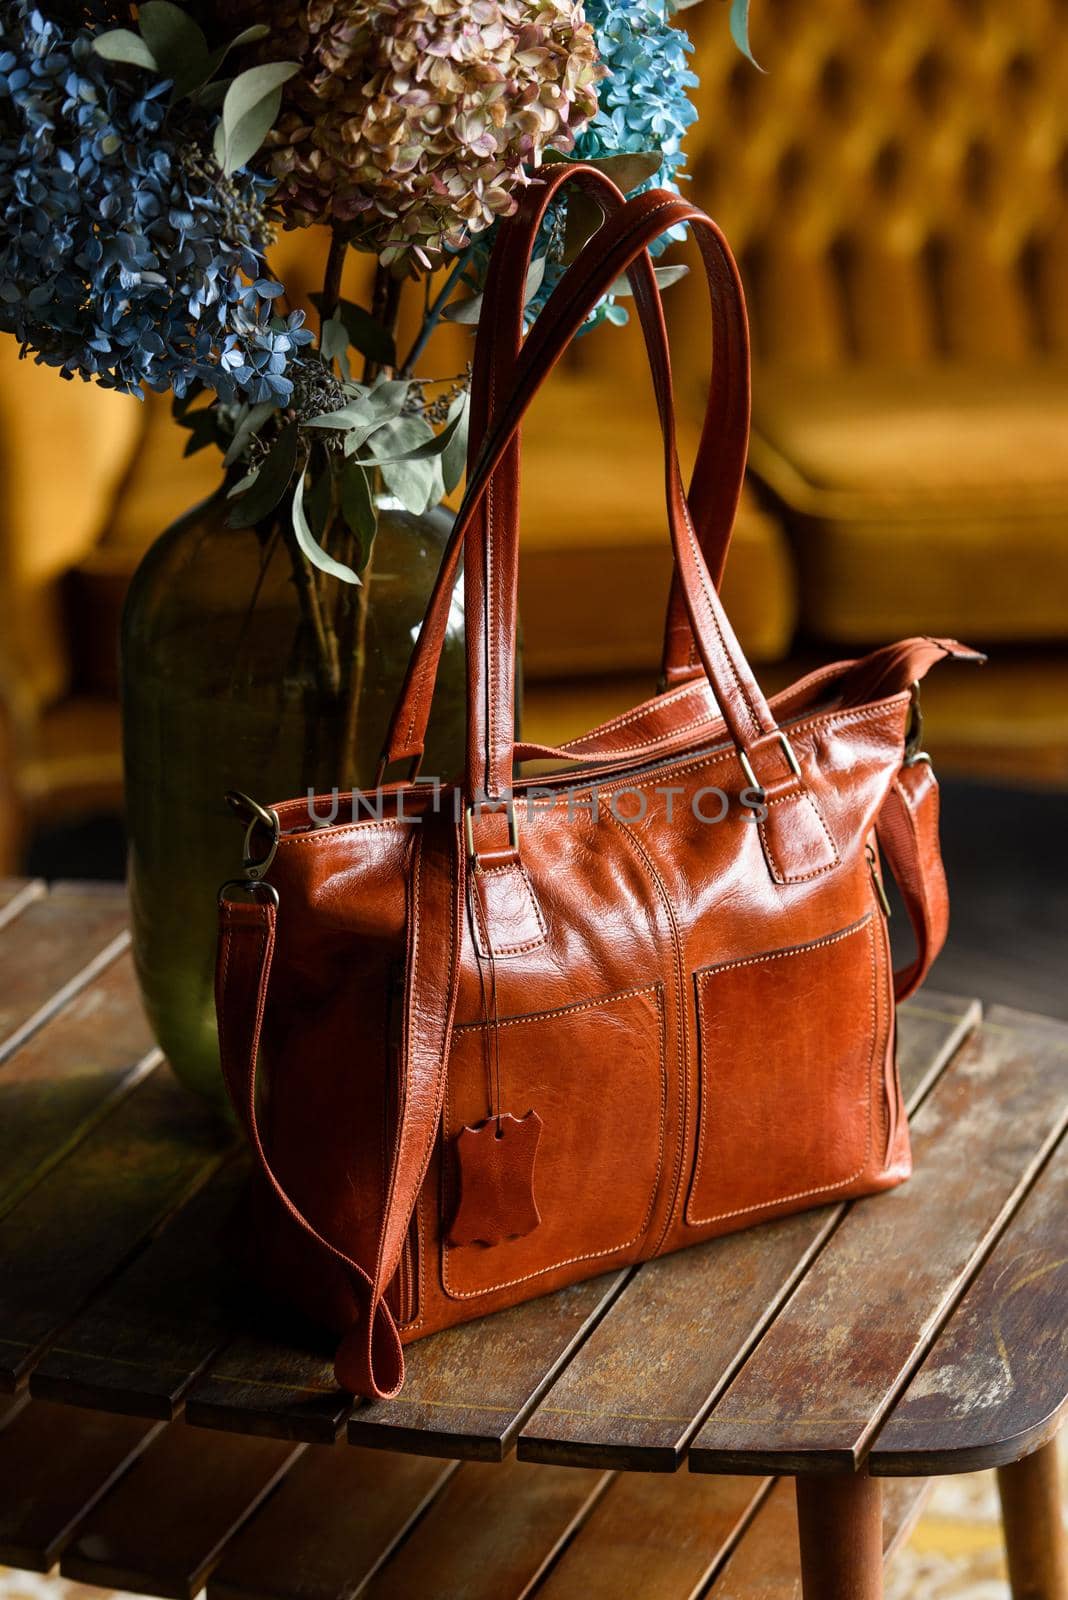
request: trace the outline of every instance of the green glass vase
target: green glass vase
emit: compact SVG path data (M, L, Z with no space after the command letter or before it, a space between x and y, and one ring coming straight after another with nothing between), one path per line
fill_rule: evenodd
M442 508L417 517L382 499L372 557L360 590L328 578L317 587L324 604L309 614L306 581L280 537L266 547L254 531L226 527L227 501L221 492L180 519L148 550L133 579L123 614L121 653L124 754L133 950L142 996L159 1044L186 1086L222 1099L213 997L217 888L240 869L242 833L224 801L226 790L239 789L264 804L294 796L369 786L453 518ZM464 707L463 588L457 587L441 664L424 772L448 778L463 768ZM322 610L332 616L333 668L324 671Z

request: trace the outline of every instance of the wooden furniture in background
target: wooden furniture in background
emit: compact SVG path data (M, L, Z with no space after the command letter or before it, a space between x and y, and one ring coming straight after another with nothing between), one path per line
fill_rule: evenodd
M1068 1026L926 991L899 1011L901 1077L913 1119L916 1172L910 1183L881 1197L792 1217L577 1286L410 1346L408 1382L396 1402L356 1405L334 1386L327 1349L243 1292L228 1255L225 1222L239 1201L246 1160L229 1127L172 1081L137 1007L121 893L108 887L6 885L0 901L0 1390L0 1561L152 1594L214 1600L335 1600L358 1595L436 1600L589 1600L634 1592L646 1600L795 1600L803 1577L805 1600L876 1600L883 1564L916 1516L926 1476L998 1465L1016 1600L1065 1600L1064 1547L1054 1489L1055 1435L1068 1401L1068 1274L1062 1245L1068 1166Z
M1061 0L998 7L987 0L930 0L930 4L769 0L752 13L759 74L734 48L720 5L689 8L700 119L687 137L691 191L722 225L741 259L756 348L752 476L729 573L730 610L751 660L767 665L815 642L821 661L915 632L951 633L992 653L983 675L943 673L928 694L930 728L943 768L1034 782L1068 784L1068 320L1062 288L1068 256L1068 41ZM10 340L0 350L0 692L17 732L6 836L93 806L118 807L120 786L114 692L114 620L139 552L219 477L210 451L189 462L160 396L143 408L20 361ZM646 624L649 591L668 584L652 405L635 330L582 339L527 427L523 598L530 678L552 677L562 702L576 676L654 671L659 640ZM679 398L696 426L707 369L703 318L685 280L668 294ZM316 232L280 237L276 263L299 300L321 275L325 241ZM463 369L471 338L452 327L434 338L432 366L444 374ZM369 260L351 261L347 290L357 293ZM562 468L557 443L563 433L581 470Z

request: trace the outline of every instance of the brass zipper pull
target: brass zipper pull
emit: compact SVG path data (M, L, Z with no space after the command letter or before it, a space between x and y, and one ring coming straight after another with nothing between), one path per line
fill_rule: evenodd
M866 847L866 852L872 883L885 919L890 920L892 913L891 908L883 882L878 870L875 852L870 842Z

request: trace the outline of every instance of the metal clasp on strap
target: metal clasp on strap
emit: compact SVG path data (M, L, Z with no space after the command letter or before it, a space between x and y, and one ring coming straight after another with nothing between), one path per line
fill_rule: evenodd
M920 700L920 689L918 679L909 686L911 697L908 720L906 728L903 765L911 766L923 763L931 764L931 756L921 748L923 737L923 718Z
M278 890L262 881L276 856L281 830L280 820L276 811L264 807L247 795L238 791L229 791L225 797L226 803L246 828L242 853L242 869L245 877L227 880L218 891L219 900L234 897L227 892L239 887L244 890L256 901L263 899L277 907L279 902ZM266 828L270 834L270 842L265 854L258 856L253 854L255 833L258 828Z
M503 808L507 815L509 845L513 850L518 851L519 843L519 825L513 797L509 796L505 799L492 799L486 798L467 805L464 814L465 841L468 857L473 862L477 857L473 831L473 816L484 811L496 812Z
M278 890L272 885L259 880L244 878L227 879L220 887L217 896L220 903L226 900L236 899L235 891L243 891L249 894L252 900L257 903L270 903L276 910L280 904Z
M784 757L791 772L796 779L801 780L803 775L795 752L785 732L781 729L776 729L775 733L779 741ZM749 787L763 797L765 793L765 789L756 776L749 758L745 750L739 746L737 754Z

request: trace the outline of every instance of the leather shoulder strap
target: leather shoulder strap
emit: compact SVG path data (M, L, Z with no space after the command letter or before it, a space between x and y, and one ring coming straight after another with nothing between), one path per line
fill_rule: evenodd
M879 845L898 885L914 934L917 949L913 962L894 973L895 996L899 1003L918 989L945 942L949 919L949 898L939 841L939 788L930 762L924 757L905 763L897 774L878 817L876 828Z
M223 1074L236 1114L246 1130L256 1162L285 1210L316 1246L347 1270L359 1310L358 1318L339 1346L334 1369L340 1386L369 1399L392 1398L404 1381L404 1358L398 1329L384 1297L394 1274L438 1128L450 1046L459 962L464 860L453 829L440 841L420 829L414 843L410 878L401 1094L376 1261L370 1270L317 1230L278 1178L263 1143L256 1107L257 1062L275 948L277 911L273 903L221 900L216 978L216 1000ZM449 942L443 951L440 940L444 931Z

